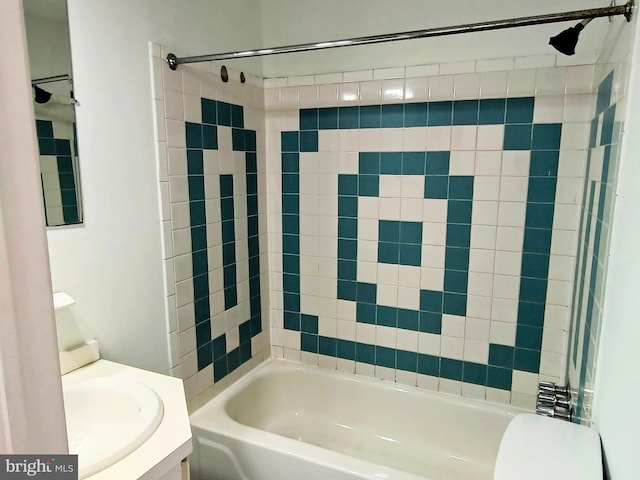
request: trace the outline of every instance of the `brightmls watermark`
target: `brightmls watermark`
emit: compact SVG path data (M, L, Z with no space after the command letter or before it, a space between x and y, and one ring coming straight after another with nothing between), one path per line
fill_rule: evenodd
M46 479L49 480L78 480L78 455L0 455L0 480Z

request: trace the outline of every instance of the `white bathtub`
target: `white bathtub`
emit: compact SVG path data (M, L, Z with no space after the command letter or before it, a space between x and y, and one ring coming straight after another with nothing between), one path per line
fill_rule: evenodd
M193 478L203 480L345 480L349 479L440 480L491 480L501 436L511 419L523 410L399 385L365 377L334 372L286 361L272 359L258 367L190 416L195 449L191 459Z

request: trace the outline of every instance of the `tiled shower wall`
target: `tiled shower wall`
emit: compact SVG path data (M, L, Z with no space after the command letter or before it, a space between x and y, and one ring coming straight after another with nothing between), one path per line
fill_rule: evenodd
M577 407L574 421L586 424L590 422L597 356L603 312L611 230L620 155L620 147L627 91L631 41L627 37L632 33L622 25L606 43L608 49L601 56L595 66L594 87L595 94L589 131L587 163L580 209L580 226L572 294L570 323L568 339L567 378L577 395Z
M264 121L262 81L248 76L246 84L240 82L239 72L230 71L230 79L226 84L209 64L201 68L183 66L172 72L163 60L170 51L150 44L154 106L156 117L159 191L164 235L163 245L167 301L167 332L169 337L172 374L184 379L186 396L192 410L206 401L226 385L269 356L267 301L262 301L268 285L266 251L266 203L264 165Z
M564 381L565 351L582 189L591 115L593 66L540 65L535 58L527 68L516 69L510 60L376 70L265 81L271 328L272 354L327 367L462 395L533 407L538 380Z

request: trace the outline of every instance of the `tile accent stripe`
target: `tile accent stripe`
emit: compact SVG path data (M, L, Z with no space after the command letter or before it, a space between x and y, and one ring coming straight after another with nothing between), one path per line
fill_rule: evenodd
M301 350L506 390L510 390L513 369L537 373L540 365L540 355L559 153L561 124L533 124L534 98L520 98L300 109L300 131L281 132L282 172L282 217L284 328L301 332ZM300 152L318 152L318 130L410 127L417 126L490 125L505 124L503 150L531 150L531 161L522 265L522 279L515 346L490 344L489 361L486 365L318 335L318 317L300 312L300 241L299 194ZM338 273L337 298L356 302L356 321L436 334L441 334L443 314L465 316L466 311L474 177L449 175L449 152L360 152L358 174L338 174ZM359 198L379 196L380 177L387 174L424 176L424 199L447 199L447 238L445 248L444 291L421 290L419 311L377 305L377 285L357 280L358 224ZM419 237L410 223L379 220L378 262L420 266L420 253L408 247Z

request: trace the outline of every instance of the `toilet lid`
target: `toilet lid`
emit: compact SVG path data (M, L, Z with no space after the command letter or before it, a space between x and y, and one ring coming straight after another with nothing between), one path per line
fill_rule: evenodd
M542 478L549 480L560 479L603 480L600 438L596 431L587 427L548 417L532 414L523 414L515 417L509 425L501 441L495 467L494 480L538 480Z

